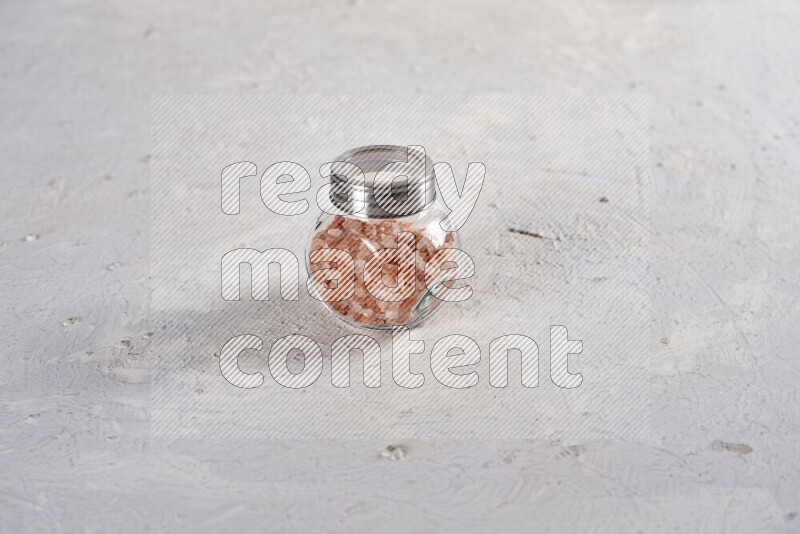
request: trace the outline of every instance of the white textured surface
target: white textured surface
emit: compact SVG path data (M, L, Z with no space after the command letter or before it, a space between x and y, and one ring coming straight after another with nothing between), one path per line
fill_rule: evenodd
M290 95L275 97L168 97L154 99L150 195L152 200L150 349L153 353L151 428L153 437L299 438L452 439L458 438L577 439L639 438L649 433L649 355L659 342L650 332L653 279L650 273L648 99L640 97L362 95L357 97ZM267 369L277 338L290 334L310 336L328 356L334 338L361 331L345 325L309 296L304 286L297 300L253 301L245 289L241 301L223 301L220 295L220 255L238 246L259 250L280 247L299 258L305 272L305 242L318 214L313 192L325 181L314 175L308 194L314 208L288 217L269 212L259 196L259 175L241 180L241 212L233 217L221 213L219 170L233 161L256 161L261 168L290 156L312 171L348 147L388 142L423 142L434 161L447 161L461 179L470 160L485 163L487 176L475 207L460 233L464 248L474 260L473 297L461 304L445 306L441 314L413 330L413 338L425 343L425 353L412 356L406 367L423 376L420 389L397 387L389 333L368 332L383 345L382 386L375 389L357 386L343 390L330 385L330 368L325 357L320 379L300 392L278 387ZM511 388L496 389L488 383L491 340L513 333L528 335L539 344L541 376L538 389L521 388L518 357L509 359ZM467 390L449 390L434 379L430 357L435 343L449 334L467 335L482 347L481 362L472 368L480 382ZM266 372L266 384L254 390L237 390L221 377L219 355L225 342L242 333L259 335L265 347L241 354L240 365L247 372ZM563 390L551 380L550 324L567 325L573 339L585 340L586 350L569 358L571 369L585 374L585 385Z
M798 107L800 5L793 2L609 2L493 3L487 7L461 2L397 2L381 7L368 2L290 3L228 2L123 5L11 1L0 4L0 157L6 194L2 198L2 375L0 387L0 530L11 532L272 530L276 531L674 531L791 532L800 530L798 363L800 300ZM174 92L209 93L482 93L642 93L652 95L654 197L653 216L657 283L655 331L665 342L651 358L654 441L413 441L389 451L381 441L279 442L151 441L148 436L149 363L146 359L147 336L149 95Z

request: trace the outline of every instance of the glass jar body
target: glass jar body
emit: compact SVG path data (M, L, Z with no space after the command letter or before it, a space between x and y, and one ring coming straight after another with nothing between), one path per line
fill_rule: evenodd
M438 202L434 202L417 214L390 219L380 218L363 218L352 215L334 215L323 213L318 219L311 233L306 250L306 264L309 276L309 291L335 315L351 325L376 329L390 329L396 326L413 326L430 317L445 302L440 298L447 290L447 283L426 280L425 266L440 250L459 248L459 234L443 230L440 223L447 213L445 207ZM328 249L336 249L347 252L353 260L353 286L342 280L333 281L323 276L322 270L340 266ZM379 252L393 249L398 252Z

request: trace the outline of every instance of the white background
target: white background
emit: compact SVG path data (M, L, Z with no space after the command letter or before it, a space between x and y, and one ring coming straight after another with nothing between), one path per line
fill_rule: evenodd
M2 228L2 375L0 387L0 530L7 532L275 531L334 532L526 531L789 532L800 530L798 367L800 300L798 108L800 4L792 2L492 2L302 2L137 3L35 2L19 0L0 3L0 159L3 163ZM638 93L652 95L653 252L658 264L654 336L663 341L651 355L653 440L463 441L201 441L162 442L149 439L150 368L148 346L149 97L157 93L387 93Z
M651 333L654 277L650 259L650 189L647 97L621 97L496 95L490 96L370 95L354 97L284 96L154 97L151 179L151 348L153 355L151 426L153 438L371 438L393 440L404 438L581 439L641 438L650 431L649 356L658 343ZM316 170L349 147L390 143L422 145L433 162L448 162L461 185L470 161L481 161L487 169L481 192L460 233L461 247L475 262L475 274L465 281L474 289L470 300L446 306L435 318L414 329L412 338L424 342L424 352L410 357L410 371L423 374L424 386L408 390L395 385L390 334L347 327L306 292L305 249L319 212L315 192L327 181ZM311 338L329 356L335 338L353 333L370 334L383 345L381 388L364 387L361 357L353 358L350 389L332 387L329 359L324 357L321 379L301 392L276 385L266 367L277 338L297 333ZM221 296L221 255L238 247L261 251L279 247L298 257L300 280L282 271L281 278L300 287L297 301L280 299L275 275L269 301L254 301L250 296L250 269L242 269L239 301L224 301ZM452 334L467 335L481 347L480 363L462 371L478 373L477 386L450 392L432 376L430 356L435 342ZM258 183L270 164L290 158L311 172L311 190L285 197L309 203L305 213L282 217L265 208ZM522 388L519 355L508 358L509 388L489 386L490 342L511 333L534 338L539 350L539 388ZM245 351L237 361L245 372L266 374L267 380L258 390L238 390L221 377L219 356L226 341L243 334L258 336L264 344L261 351ZM579 389L559 388L551 379L550 325L564 325L585 350L569 357L568 368L583 375ZM221 212L220 169L239 161L252 161L260 170L239 182L240 214L228 215ZM301 358L293 353L294 372L302 368Z

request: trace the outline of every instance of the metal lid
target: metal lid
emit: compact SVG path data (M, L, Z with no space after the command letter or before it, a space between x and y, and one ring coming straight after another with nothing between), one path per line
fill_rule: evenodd
M433 164L422 146L371 145L352 149L339 156L331 165L331 186L329 196L334 206L348 215L363 218L375 218L384 219L408 216L422 211L434 201L436 196Z

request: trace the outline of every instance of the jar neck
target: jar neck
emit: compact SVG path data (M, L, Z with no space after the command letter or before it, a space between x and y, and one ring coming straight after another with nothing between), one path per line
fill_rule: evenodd
M429 203L420 210L401 215L383 214L380 216L368 215L363 212L354 213L343 211L338 214L346 218L365 221L372 220L378 221L383 220L406 220L424 218L432 214L437 213L438 205L435 201Z

